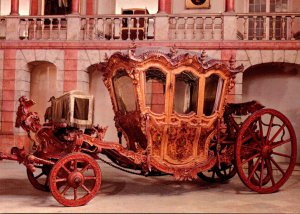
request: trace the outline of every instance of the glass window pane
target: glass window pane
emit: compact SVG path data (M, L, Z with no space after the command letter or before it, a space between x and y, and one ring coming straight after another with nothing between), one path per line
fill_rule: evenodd
M219 75L213 74L205 79L205 88L204 103L204 107L203 111L206 116L210 116L211 115L217 110L218 110L221 98L222 91L223 87L223 79L218 76Z
M157 68L149 68L146 72L146 87L145 85L146 106L150 108L152 112L159 113L163 113L165 108L165 94L166 80L166 76L162 71Z
M197 113L198 93L198 78L194 76L191 72L185 71L175 76L175 84L174 105L174 111L181 114L187 114L191 112L193 112Z
M116 73L116 74L113 79L113 83L114 87L115 95L118 107L118 110L122 112L122 113L134 111L136 110L136 99L133 86L132 80L128 75L125 70L121 70Z
M73 117L76 119L84 120L88 120L89 110L89 99L79 98L75 98L74 103L74 113Z

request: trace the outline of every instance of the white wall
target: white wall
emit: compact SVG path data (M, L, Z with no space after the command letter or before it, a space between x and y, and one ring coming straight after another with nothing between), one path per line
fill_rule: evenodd
M97 70L93 70L95 71L90 71L90 94L94 95L95 102L94 107L94 125L100 124L98 125L103 126L108 126L108 130L107 131L104 139L107 141L111 141L118 142L117 131L115 126L113 109L110 97L108 91L103 82L102 78L102 74L101 72Z
M11 0L0 0L0 15L9 15L11 10ZM29 15L30 7L30 0L19 0L19 14L22 15Z
M0 15L8 15L10 14L11 6L11 0L0 0Z
M243 77L243 101L257 100L268 108L272 108L277 110L283 113L291 122L295 130L297 136L298 142L298 154L300 153L300 110L299 112L300 100L299 98L300 94L300 65L292 64L288 67L278 63L277 66L263 66L246 70ZM297 160L298 164L300 161L300 157L299 154Z

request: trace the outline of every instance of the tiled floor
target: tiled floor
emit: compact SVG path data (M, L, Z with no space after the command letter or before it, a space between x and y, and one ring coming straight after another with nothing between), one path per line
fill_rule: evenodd
M223 184L209 184L201 180L197 180L190 182L177 182L171 176L155 177L146 177L128 174L118 170L99 162L102 172L102 185L98 193L94 199L84 206L80 207L63 207L52 197L51 193L39 191L32 187L27 178L24 166L12 161L0 161L0 213L22 213L26 212L35 213L41 213L45 212L50 213L96 213L111 212L116 213L120 212L125 213L161 213L165 212L172 213L183 213L187 212L200 213L210 213L214 212L221 213L300 213L300 179L299 166L293 174L293 175L277 193L269 194L259 194L252 192L242 183L237 175L227 183Z

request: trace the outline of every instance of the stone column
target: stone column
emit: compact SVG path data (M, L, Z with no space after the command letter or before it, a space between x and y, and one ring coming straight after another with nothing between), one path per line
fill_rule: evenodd
M86 0L86 15L94 15L94 9L93 4L94 6L94 0Z
M165 7L166 13L171 14L172 10L172 0L166 0L166 6Z
M234 6L235 8L234 0L226 0L225 11L226 12L235 12Z
M158 3L158 13L166 13L166 0L159 0Z
M70 14L77 15L79 14L79 0L72 0L72 13Z
M31 16L35 16L38 15L38 1L36 0L31 0L30 3L30 14Z
M11 11L10 15L19 15L19 0L11 0Z

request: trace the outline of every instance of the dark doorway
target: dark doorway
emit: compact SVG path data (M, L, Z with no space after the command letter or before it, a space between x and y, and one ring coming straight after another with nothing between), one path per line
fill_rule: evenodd
M72 0L45 0L45 15L66 15L71 13L72 5Z

